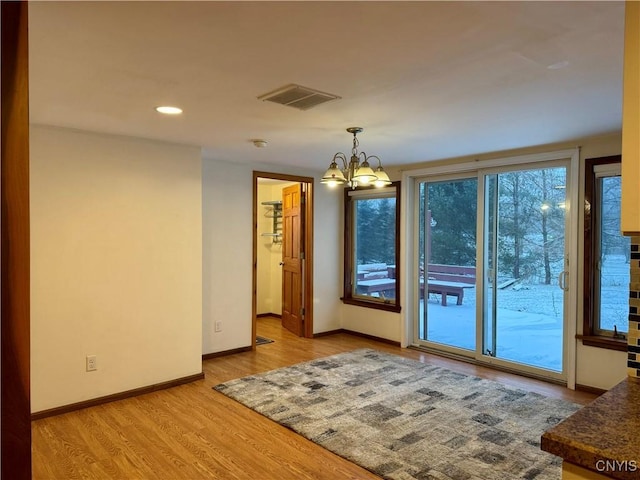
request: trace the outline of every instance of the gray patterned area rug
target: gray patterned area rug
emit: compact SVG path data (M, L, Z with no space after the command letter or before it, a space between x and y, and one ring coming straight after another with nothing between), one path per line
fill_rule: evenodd
M495 382L454 372L443 368L368 349L361 349L223 383L213 388L320 445L384 478L404 480L449 479L459 480L560 479L560 459L540 450L540 437L543 432L577 410L578 405L503 385Z

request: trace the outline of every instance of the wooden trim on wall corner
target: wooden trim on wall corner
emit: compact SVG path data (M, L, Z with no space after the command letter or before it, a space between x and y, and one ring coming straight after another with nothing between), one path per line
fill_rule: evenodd
M387 339L367 334L355 331L348 330L343 328L343 332L351 335L377 341L383 343L398 347L402 347L400 342Z
M32 421L62 414L111 402L125 399L150 393L161 390L170 388L200 380L205 378L204 372L160 383L134 389L114 394L96 398L63 406L32 413L31 418Z
M270 317L281 318L282 316L281 314L271 313L262 313L256 315L256 318Z
M313 338L318 338L342 333L347 333L346 330L342 329L335 329L337 330L332 330L313 334Z
M246 347L242 347L234 349L211 353L205 354L202 355L202 361L220 357L225 356L241 353L254 350L252 346L248 346Z
M607 392L608 390L580 384L576 384L575 387L576 390L579 391L596 394L597 395L601 395Z
M0 399L0 478L16 480L31 480L32 474L30 404L30 241L29 184L29 106L28 3L24 2L2 2L0 12L1 54L0 85L1 123L0 147L1 153L0 183L1 199L1 286L0 368L1 372Z
M317 338L342 333L351 335L372 340L391 345L398 347L401 347L401 343L396 341L391 340L363 333L346 329L338 329L324 332L316 333L312 337Z
M315 262L314 251L314 227L315 191L313 178L308 178L305 184L305 201L304 234L305 269L303 306L305 310L304 321L304 336L307 338L313 338L314 314L314 304L313 300L314 284L314 266Z
M587 346L596 347L620 351L627 352L628 348L628 344L626 339L615 339L611 337L607 337L594 335L585 335L577 334L574 338L581 340L583 344Z

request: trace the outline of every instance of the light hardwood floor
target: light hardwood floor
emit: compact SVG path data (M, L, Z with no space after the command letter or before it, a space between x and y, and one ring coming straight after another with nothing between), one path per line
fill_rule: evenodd
M258 322L258 335L274 339L274 343L258 346L257 350L203 361L204 380L149 394L32 422L33 478L42 480L95 479L214 479L231 480L378 479L375 475L329 452L216 392L211 387L224 381L243 376L359 348L374 348L522 388L584 404L596 397L592 394L572 391L558 386L412 350L408 350L346 334L332 335L311 340L296 337L280 327L279 319L262 317Z

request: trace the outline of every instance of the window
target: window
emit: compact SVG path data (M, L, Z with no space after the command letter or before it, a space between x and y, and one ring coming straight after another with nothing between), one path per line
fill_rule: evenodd
M388 188L345 189L344 270L344 303L397 312L400 311L399 297L400 292L399 257L399 233L400 227L399 200L400 182L395 182Z
M621 234L620 225L621 193L620 156L587 159L585 179L585 237L584 248L585 252L584 271L584 324L583 333L580 337L584 344L606 348L626 350L626 336L628 332L628 304L630 273L630 239Z

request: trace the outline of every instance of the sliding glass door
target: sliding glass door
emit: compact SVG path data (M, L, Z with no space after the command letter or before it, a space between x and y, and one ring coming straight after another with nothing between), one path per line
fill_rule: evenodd
M416 343L430 348L473 357L482 362L497 364L552 378L560 378L564 372L565 321L568 284L567 225L566 204L568 162L550 162L526 166L477 171L464 176L421 179L416 182L417 228L417 248L415 272L416 323L415 328Z
M465 350L467 355L475 351L476 337L476 258L477 244L476 237L478 180L474 177L422 182L419 189L420 201L420 230L419 241L420 247L419 276L419 314L420 318L419 339L443 347Z
M556 372L562 372L564 335L565 297L567 286L567 258L565 250L566 166L496 173L484 176L484 247L483 318L482 355Z

